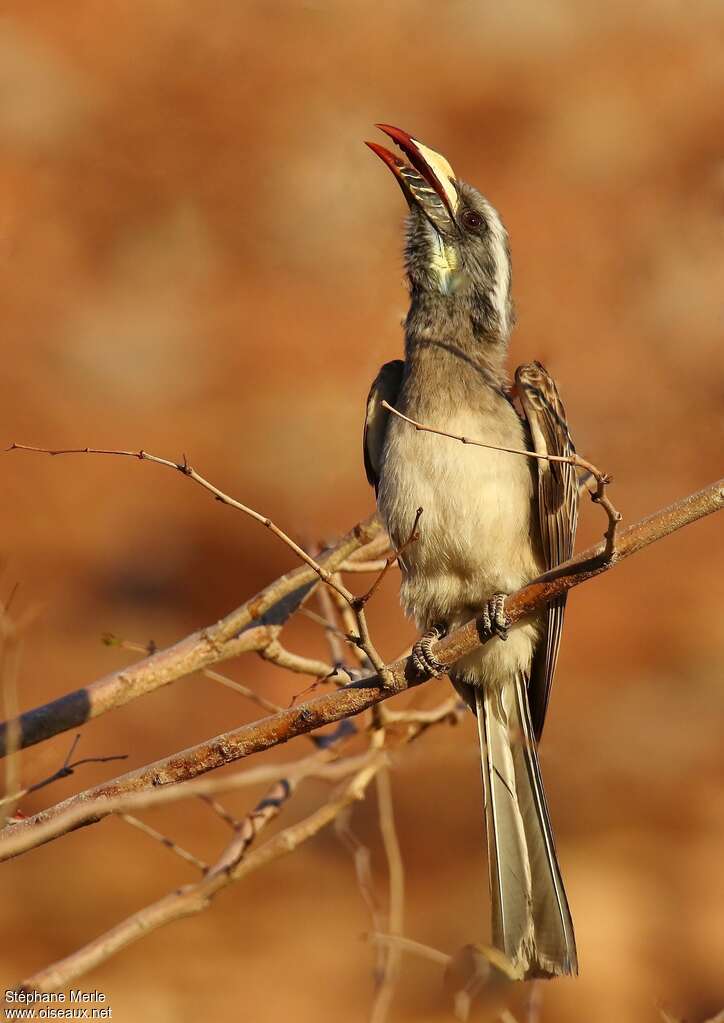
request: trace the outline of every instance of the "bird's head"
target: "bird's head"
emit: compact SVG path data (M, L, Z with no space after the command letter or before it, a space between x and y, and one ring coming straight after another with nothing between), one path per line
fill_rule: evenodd
M513 323L513 311L510 291L511 275L510 256L507 233L496 210L476 189L458 179L446 159L399 128L380 123L379 128L392 139L405 156L405 161L383 146L373 142L366 143L390 169L399 183L410 209L406 250L407 270L413 298L436 298L446 306L467 310L482 332L506 342Z

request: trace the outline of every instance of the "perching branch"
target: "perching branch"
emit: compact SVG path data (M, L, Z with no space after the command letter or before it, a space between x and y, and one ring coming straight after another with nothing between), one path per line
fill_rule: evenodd
M183 782L226 764L280 744L292 738L359 713L420 682L408 656L387 665L386 679L393 684L385 686L379 675L369 676L282 712L231 731L70 798L12 827L0 836L0 859L5 859L46 842L74 828L100 820L105 816L104 803L109 798ZM613 558L606 555L606 543L600 543L544 575L507 597L504 609L512 625L534 612L564 592L617 565L631 555L684 526L724 507L724 480L720 480L621 531ZM483 643L476 620L470 621L433 646L434 657L448 667Z

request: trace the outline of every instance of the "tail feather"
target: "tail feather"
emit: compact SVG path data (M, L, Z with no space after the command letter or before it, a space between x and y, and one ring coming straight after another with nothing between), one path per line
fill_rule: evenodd
M497 691L480 685L474 688L480 738L492 907L494 945L503 951L522 977L547 977L577 973L577 959L572 921L557 861L551 826L542 784L524 677L520 676Z

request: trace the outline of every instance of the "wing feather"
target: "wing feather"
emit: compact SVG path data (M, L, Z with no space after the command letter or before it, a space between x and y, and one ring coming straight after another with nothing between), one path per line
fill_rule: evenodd
M575 467L570 464L539 459L538 464L538 505L541 540L547 571L572 557L577 524L579 487ZM535 362L518 368L516 374L517 389L530 430L534 450L541 454L570 455L575 453L563 406L554 381L541 364ZM529 687L530 710L536 738L540 739L559 652L566 600L565 595L548 605L545 642L541 645L534 659Z
M390 413L382 405L383 399L392 405L396 404L403 378L404 364L403 360L394 360L382 366L370 389L367 401L363 440L364 463L368 481L378 490L385 437Z

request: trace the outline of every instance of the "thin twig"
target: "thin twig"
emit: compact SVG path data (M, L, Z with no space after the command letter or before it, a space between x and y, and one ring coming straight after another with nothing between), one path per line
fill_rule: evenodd
M178 784L170 784L160 788L149 787L141 790L102 794L96 789L89 801L73 803L70 814L64 819L70 830L102 819L112 814L148 809L190 798L214 795L262 784L273 784L285 778L297 785L303 780L314 778L325 781L337 781L366 765L371 756L369 751L354 757L348 757L328 763L316 753L291 764L259 766L219 778L198 778ZM57 836L57 817L47 817L47 811L42 811L33 817L28 817L0 833L0 860L17 855L38 844L32 839L28 845L30 834L22 830L26 821L34 821L33 838L41 840L39 844ZM354 733L345 729L339 734L342 739ZM328 748L329 742L317 748Z
M20 773L18 753L21 747L21 727L19 721L19 709L17 683L18 672L21 653L21 641L19 627L12 622L4 609L0 613L0 690L2 698L3 711L8 721L7 756L4 774L5 795L0 805L8 808L0 810L0 830L13 815L18 795Z
M210 796L201 794L199 798L204 802L228 825L234 829L238 829L242 823L224 807L221 803Z
M348 675L349 670L346 664L346 650L341 641L345 638L343 630L339 628L335 613L334 605L330 592L327 588L320 587L317 592L317 596L322 614L317 617L319 623L323 625L332 660L336 668L343 668Z
M16 801L53 783L58 780L71 776L78 767L88 764L99 764L129 759L127 754L121 754L82 758L72 763L69 760L81 737L80 732L75 738L69 752L60 768L42 780L15 792L0 799L0 807L11 801Z
M374 932L381 930L383 922L379 899L375 887L371 867L371 854L369 848L357 836L351 826L352 807L348 807L336 818L334 827L336 836L352 856L358 888L369 913ZM386 956L385 949L379 948L375 968L375 980L380 983L384 975Z
M339 570L344 573L357 574L363 574L376 573L382 571L390 558L382 558L363 562L346 561L342 563ZM393 556L393 564L396 559Z
M295 654L285 649L279 640L274 639L262 649L258 651L260 657L277 666L295 673L311 675L318 679L333 679L338 673L339 669L335 666L323 661Z
M377 775L375 780L377 793L380 829L388 867L389 893L388 931L391 936L401 936L404 929L404 868L394 820L394 809L390 779L389 769L386 765ZM383 1023L387 1018L399 975L401 956L399 948L391 946L387 952L382 981L376 992L370 1019L372 1023Z
M394 947L400 950L426 959L444 968L450 964L452 956L437 949L414 940L400 936L377 932L370 935L370 939L373 943L382 945L390 948Z
M348 636L342 629L337 626L331 626L327 621L325 617L317 613L306 607L300 607L299 612L300 616L305 617L319 625L326 630L327 633L332 632L336 634L339 638L349 642ZM327 592L326 590L320 589L318 593Z
M176 842L132 815L126 814L118 814L121 820L139 830L173 852L180 858L205 873L209 870L209 866L197 857L180 846Z
M16 451L45 454L55 456L79 454L113 456L130 458L159 465L173 470L188 478L211 494L219 502L241 512L269 530L289 548L328 585L335 587L331 572L321 565L268 517L235 499L212 483L195 470L183 454L180 462L150 453L142 449L136 450L109 449L90 447L55 449L13 442L4 449L0 450L0 454Z
M249 687L213 669L205 668L200 670L200 674L209 679L217 682L237 692L262 708L272 713L280 711L282 707L257 693ZM114 646L131 651L147 654L157 652L155 648L151 649L152 644L145 645L122 639L108 633L104 637L104 641L107 645Z
M534 459L569 464L592 475L596 481L596 487L589 491L592 500L603 508L608 518L608 526L605 536L606 545L604 551L606 557L610 559L615 551L617 530L622 517L608 497L606 489L613 477L599 469L592 463L575 453L567 455L558 455L538 452L526 449L513 448L475 440L467 436L452 433L429 426L406 416L383 399L381 404L385 409L410 425L418 432L425 432L454 440L467 445L519 455Z
M407 742L416 741L429 727L442 723L447 723L451 725L457 725L467 712L467 705L456 695L450 697L433 709L427 710L420 709L400 711L386 709L385 723L388 728L399 723L407 726L406 737Z
M392 566L400 560L407 549L419 539L419 535L418 528L420 519L423 513L423 507L418 507L416 513L411 531L407 539L398 550L395 550L386 560L378 576L364 595L356 598L355 603L356 606L364 607L374 595L385 577Z
M206 668L201 671L204 676L225 686L231 689L250 700L263 709L272 713L276 713L283 709L280 705L268 699L249 687L213 669Z
M376 650L370 636L363 605L359 605L357 597L342 583L340 578L318 561L269 518L234 498L209 481L190 465L184 454L180 463L142 450L137 451L88 447L55 449L13 442L4 449L0 450L0 454L16 451L46 454L52 456L79 454L114 456L130 458L159 465L176 471L213 495L216 500L243 513L272 532L327 585L338 593L353 609L358 624L359 642L377 672L383 674L386 670L384 662Z
M611 478L595 466L577 454L565 455L544 454L526 449L513 448L480 441L474 439L467 436L444 431L419 422L405 415L391 405L384 399L381 403L384 408L409 424L418 432L426 432L451 439L467 445L519 455L535 459L566 463L573 465L592 474L597 480L607 482Z
M358 641L359 637L357 633L357 623L353 612L349 605L334 591L330 591L330 595L341 618L345 631L345 638L350 645L359 666L366 670L371 670L373 666L369 658L361 647Z

